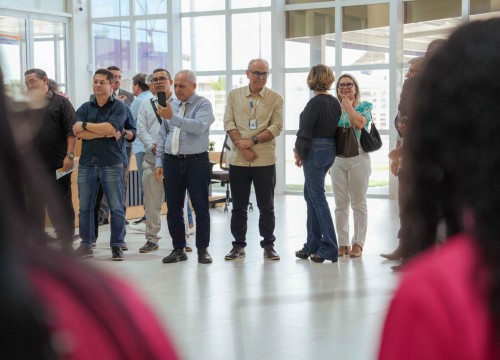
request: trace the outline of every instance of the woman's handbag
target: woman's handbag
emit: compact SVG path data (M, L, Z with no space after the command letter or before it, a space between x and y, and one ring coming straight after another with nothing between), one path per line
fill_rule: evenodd
M378 131L375 126L372 121L370 133L363 126L360 138L360 142L361 146L365 152L372 152L380 149L382 145L382 141Z
M336 156L350 158L348 157L353 157L359 155L358 144L354 131L354 129L352 126L344 127L338 126L335 135L336 152Z

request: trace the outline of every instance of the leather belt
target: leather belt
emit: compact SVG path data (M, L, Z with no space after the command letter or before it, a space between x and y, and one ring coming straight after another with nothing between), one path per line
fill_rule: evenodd
M174 158L181 159L185 159L194 158L200 155L205 154L203 153L199 153L197 154L179 154L175 155L171 154L167 154L169 157Z

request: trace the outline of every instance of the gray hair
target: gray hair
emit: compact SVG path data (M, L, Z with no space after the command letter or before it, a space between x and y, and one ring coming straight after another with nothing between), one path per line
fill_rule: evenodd
M196 80L196 75L193 71L185 69L186 70L182 70L178 72L177 72L176 76L183 74L186 75L187 79L190 83L196 83L197 79Z
M251 60L250 60L248 64L248 68L246 69L251 70L252 65L253 65L257 62L261 61L265 63L269 69L269 64L265 59L261 58L256 58Z

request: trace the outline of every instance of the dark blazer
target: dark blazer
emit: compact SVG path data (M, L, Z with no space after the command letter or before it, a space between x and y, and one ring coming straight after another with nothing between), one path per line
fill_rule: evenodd
M127 91L120 88L118 92L118 96L126 96L125 103L130 106L133 100L134 100L134 96L133 93Z

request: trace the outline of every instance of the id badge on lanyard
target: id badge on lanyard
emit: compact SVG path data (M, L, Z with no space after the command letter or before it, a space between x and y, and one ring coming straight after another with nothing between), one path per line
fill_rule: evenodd
M256 108L258 104L259 101L256 102L254 106L254 104L253 98L250 102L251 113L251 117L249 121L249 130L255 130L257 129L257 125Z

